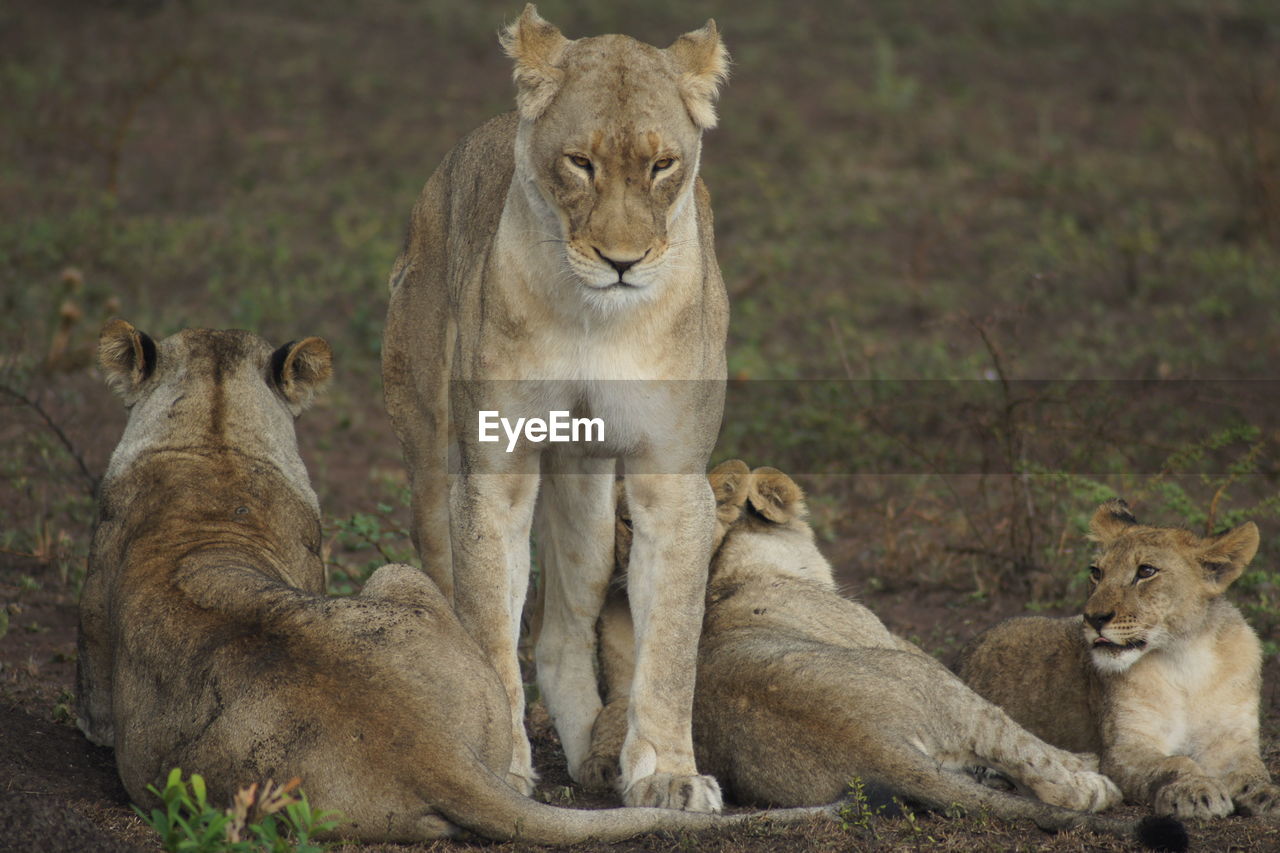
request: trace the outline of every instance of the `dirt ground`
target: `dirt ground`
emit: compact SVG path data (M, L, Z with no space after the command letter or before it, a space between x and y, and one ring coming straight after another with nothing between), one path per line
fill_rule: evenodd
M1280 10L1269 0L1058 2L899 0L701 3L627 0L582 4L546 0L539 8L570 35L623 31L660 45L715 15L736 63L701 168L713 192L718 256L732 302L729 373L748 393L725 426L715 458L785 466L808 490L816 530L843 583L899 632L945 660L979 630L1010 614L1073 612L1083 588L1082 522L1101 497L1121 493L1153 519L1197 528L1252 518L1263 528L1263 550L1232 593L1268 647L1262 700L1265 761L1280 775L1280 393ZM457 138L512 104L510 68L496 45L495 30L520 12L521 0L71 0L0 6L0 640L0 852L159 850L155 836L132 814L108 750L92 747L72 725L76 600L89 540L93 488L125 421L90 361L100 321L117 312L158 337L188 326L251 328L277 343L319 333L335 347L334 389L299 421L300 444L323 508L332 589L350 592L376 563L408 557L401 457L382 409L378 361L388 273L418 188ZM656 851L1127 850L1126 842L966 817L921 816L640 838L612 849ZM1179 381L1195 398L1137 416L1108 404L1065 419L1033 398L1041 380ZM901 410L866 407L847 419L832 417L840 394L891 395L919 379L1003 391L994 408L944 406L913 385ZM543 799L567 806L609 805L570 784L554 734L536 703L530 718ZM1189 827L1194 850L1280 851L1280 822L1232 818ZM979 455L960 464L945 441L923 457L902 422L970 429ZM528 849L522 845L441 844L377 850Z
M0 646L0 850L25 852L160 851L156 836L132 813L109 749L92 746L75 727L70 716L74 675L76 605L72 595L20 588L20 579L39 567L0 555L0 601L8 602L9 630ZM686 836L654 835L609 847L616 850L659 851L780 851L909 850L1129 850L1133 845L1079 831L1049 837L1033 827L1013 826L983 816L955 819L923 813L915 818L874 818L866 825L847 828L825 821L783 828L765 826ZM956 608L941 596L870 596L865 599L896 631L924 637L940 618L977 629L1004 611L1018 612L1018 602ZM529 714L537 764L543 777L537 795L549 802L578 807L614 806L610 799L579 790L569 780L554 732L540 704ZM1280 850L1280 821L1234 817L1189 827L1194 850ZM1265 671L1264 724L1268 767L1280 775L1280 666L1273 659ZM440 844L359 846L360 851L453 851L479 846L496 850L540 849L518 844ZM1125 806L1117 814L1141 816L1141 809Z

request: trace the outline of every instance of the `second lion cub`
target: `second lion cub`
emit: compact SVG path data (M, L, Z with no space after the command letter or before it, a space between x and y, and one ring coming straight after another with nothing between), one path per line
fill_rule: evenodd
M1253 559L1259 544L1258 528L1251 522L1214 537L1201 538L1186 530L1140 525L1123 500L1101 504L1091 520L1090 535L1101 546L1090 568L1092 589L1082 616L1058 619L1026 617L1009 620L976 637L962 653L958 670L966 682L1040 737L1065 749L1099 751L1102 770L1118 783L1128 799L1149 804L1159 814L1196 818L1280 812L1280 788L1272 783L1259 749L1260 641L1235 606L1220 596Z

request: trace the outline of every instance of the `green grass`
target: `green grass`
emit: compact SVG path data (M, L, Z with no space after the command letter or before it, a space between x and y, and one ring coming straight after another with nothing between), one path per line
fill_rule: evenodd
M285 785L276 785L269 781L260 787L257 783L237 793L234 804L225 810L215 807L209 799L203 777L196 772L185 780L179 767L170 771L163 791L150 784L147 789L161 801L163 808L153 808L148 812L134 805L134 810L145 823L158 833L163 849L175 853L321 853L331 845L313 841L314 835L332 830L341 823L338 813L314 811L301 789L296 794L297 779Z

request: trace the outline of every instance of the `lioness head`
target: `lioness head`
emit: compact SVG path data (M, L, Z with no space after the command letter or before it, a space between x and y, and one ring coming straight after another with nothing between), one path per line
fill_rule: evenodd
M300 468L292 420L330 380L331 351L324 339L311 337L274 349L262 338L242 330L187 329L158 342L122 319L113 319L104 326L99 340L99 362L108 383L123 399L130 412L124 434L112 457L108 474L124 469L142 451L160 448L267 448L269 458L295 460Z
M1084 608L1084 634L1095 666L1102 672L1122 672L1150 650L1173 647L1180 640L1196 633L1206 616L1210 602L1224 592L1250 562L1258 549L1259 532L1251 521L1221 534L1204 539L1184 529L1152 527L1140 524L1122 499L1102 503L1090 522L1090 537L1100 545L1090 568L1091 592Z
M529 4L519 19L502 33L502 46L513 60L520 122L516 145L517 171L531 205L559 222L560 234L543 235L550 239L562 237L568 268L581 283L596 290L643 288L657 281L669 248L668 229L690 200L699 164L701 131L716 125L714 101L729 63L713 20L662 50L618 34L569 41Z

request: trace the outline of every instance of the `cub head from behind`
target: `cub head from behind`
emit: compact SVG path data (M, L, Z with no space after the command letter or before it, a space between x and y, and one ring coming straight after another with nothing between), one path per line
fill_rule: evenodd
M326 341L313 336L275 348L251 332L237 330L186 329L158 342L123 319L113 319L104 326L99 340L99 363L107 382L129 409L129 421L108 466L107 479L128 470L141 452L166 448L194 447L265 451L261 454L287 468L292 480L311 491L297 451L293 420L328 383L332 374L332 354Z
M1090 523L1090 537L1099 546L1090 568L1091 591L1084 609L1084 635L1093 664L1100 672L1121 673L1150 650L1172 647L1204 631L1211 605L1245 569L1259 548L1258 527L1250 521L1224 533L1204 538L1184 529L1155 527L1140 524L1123 500L1111 500L1098 507Z

